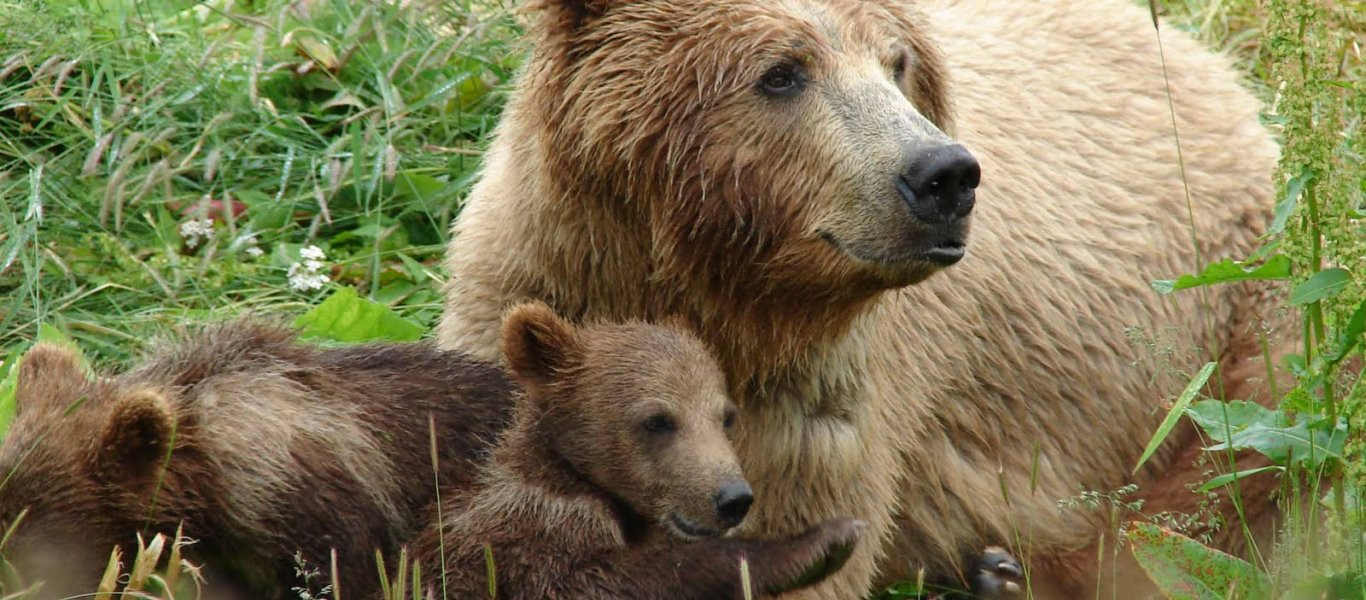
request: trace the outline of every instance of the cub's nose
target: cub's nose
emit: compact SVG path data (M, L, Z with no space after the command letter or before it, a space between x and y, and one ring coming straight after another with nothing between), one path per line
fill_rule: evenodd
M965 217L972 211L975 203L975 189L980 183L980 166L976 159L960 144L951 144L916 151L908 169L897 178L897 189L908 204L914 216L922 221L935 222L951 221Z
M744 479L723 484L715 498L715 504L720 522L728 529L733 528L740 524L746 516L753 501L752 489Z

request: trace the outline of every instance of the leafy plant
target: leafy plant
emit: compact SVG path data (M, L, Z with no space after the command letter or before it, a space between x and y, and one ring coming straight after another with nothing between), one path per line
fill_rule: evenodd
M1280 128L1283 150L1279 168L1280 194L1264 245L1245 261L1223 260L1207 266L1202 272L1152 283L1158 293L1254 280L1282 280L1289 283L1283 309L1300 314L1298 351L1285 359L1294 381L1279 381L1269 367L1267 377L1276 396L1268 406L1216 398L1176 404L1148 447L1152 450L1165 438L1176 418L1188 415L1206 437L1212 459L1228 458L1227 471L1208 480L1199 491L1228 487L1236 500L1240 479L1275 476L1282 478L1281 502L1289 524L1282 541L1296 548L1281 551L1278 562L1246 561L1205 548L1197 542L1147 524L1136 524L1128 537L1135 556L1169 598L1183 598L1344 597L1361 597L1366 550L1362 545L1366 524L1356 502L1366 481L1363 459L1366 394L1361 368L1366 319L1366 170L1363 166L1362 116L1366 101L1360 56L1349 50L1362 42L1352 6L1271 0L1267 5L1266 44L1268 75L1280 91L1268 121ZM1273 465L1238 470L1233 460L1239 450L1253 450L1271 459ZM1191 383L1202 390L1211 362Z
M425 331L423 327L400 316L385 305L360 297L353 287L341 287L320 304L298 318L293 324L301 330L304 337L320 338L338 342L389 341L411 341L419 339Z

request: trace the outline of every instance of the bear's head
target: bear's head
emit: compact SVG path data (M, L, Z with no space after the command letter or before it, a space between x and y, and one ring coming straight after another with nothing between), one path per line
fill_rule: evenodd
M551 452L582 478L612 496L639 516L684 539L717 536L741 523L753 499L728 436L736 416L718 366L700 342L677 323L654 325L638 322L576 326L563 320L544 304L534 303L515 307L503 322L504 351L510 371L528 391L523 401L529 403Z
M0 448L0 526L10 534L0 552L26 584L44 581L37 598L58 598L93 591L115 545L128 543L151 515L137 507L149 508L173 433L173 409L159 392L149 389L121 389L107 382L90 380L74 353L60 346L40 343L21 358L16 393L16 412ZM136 548L122 547L125 558Z
M906 0L539 0L535 50L524 71L517 110L533 113L552 173L578 197L610 204L599 209L622 217L648 231L659 277L685 279L711 286L740 286L744 296L829 297L851 292L864 294L917 282L962 258L981 169L971 154L949 136L950 112L945 68L917 10Z

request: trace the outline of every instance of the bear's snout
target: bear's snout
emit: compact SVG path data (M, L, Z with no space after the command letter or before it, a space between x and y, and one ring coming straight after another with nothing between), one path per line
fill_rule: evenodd
M906 171L899 175L896 184L899 192L916 218L926 223L951 223L969 215L975 204L975 190L980 182L980 166L975 157L960 144L949 144L914 151Z
M750 485L744 480L737 480L723 484L717 493L715 499L715 504L719 520L727 530L739 525L746 516L753 501L753 495Z

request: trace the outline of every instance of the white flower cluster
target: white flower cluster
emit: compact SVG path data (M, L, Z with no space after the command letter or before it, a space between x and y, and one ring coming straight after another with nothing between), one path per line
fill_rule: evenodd
M206 240L214 234L213 221L210 219L192 219L181 224L179 228L179 233L184 240L186 245L190 249L194 249L200 244L201 240Z
M301 261L291 264L287 272L290 287L297 291L307 291L320 289L330 280L327 274L321 272L326 266L323 261L325 257L324 251L315 245L310 245L301 249L299 253Z

